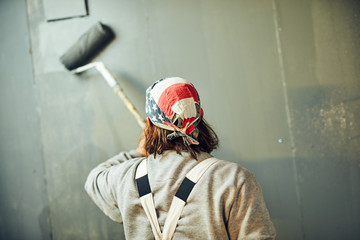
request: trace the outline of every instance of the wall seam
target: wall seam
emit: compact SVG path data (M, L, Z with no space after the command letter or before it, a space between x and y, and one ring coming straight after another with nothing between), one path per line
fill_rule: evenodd
M44 189L46 197L45 196L47 207L48 205L48 229L49 239L52 240L53 238L53 233L52 235L53 230L51 212L50 206L50 202L48 188L48 184L46 170L46 165L44 155L44 149L43 138L41 130L42 129L41 116L41 111L39 107L39 100L37 96L36 95L36 77L34 54L33 47L32 34L32 30L30 25L31 21L30 11L29 7L31 3L29 3L29 0L24 0L26 7L26 14L27 24L29 35L28 41L29 41L30 50L29 50L31 57L32 72L33 78L33 89L36 106L37 119L38 119L40 134L39 132L41 146L40 144L40 146L42 162L44 185ZM42 229L41 225L39 229Z
M272 5L274 25L275 30L276 44L276 49L278 54L278 60L280 71L280 78L283 90L283 94L285 105L285 109L287 121L289 132L291 152L291 157L293 165L294 178L295 184L295 189L300 215L300 219L301 227L300 225L301 237L303 239L305 239L304 221L303 210L303 205L301 196L300 191L298 171L296 161L296 157L297 151L296 147L294 134L293 121L290 110L289 103L289 99L288 95L285 70L282 49L282 45L280 36L281 28L279 22L279 18L276 0L272 0Z

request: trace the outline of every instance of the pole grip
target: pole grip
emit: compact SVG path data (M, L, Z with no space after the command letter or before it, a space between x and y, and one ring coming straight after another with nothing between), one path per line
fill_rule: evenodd
M98 62L100 63L97 63L96 68L101 74L107 82L109 86L113 89L116 95L119 96L124 103L128 109L133 115L135 118L139 126L143 129L145 128L146 121L145 120L140 114L133 104L124 92L124 91L110 72L102 62Z
M79 67L74 70L71 71L75 73L80 73L89 69L95 67L103 77L111 88L113 88L115 94L119 96L125 104L129 111L132 113L140 127L144 130L146 122L145 120L140 114L124 92L124 90L120 87L118 83L114 77L103 63L104 62L95 62Z
M145 120L140 114L133 104L132 103L125 94L122 88L118 85L115 85L113 89L116 95L118 95L123 101L130 112L132 113L136 120L139 126L143 129L145 128L146 121Z

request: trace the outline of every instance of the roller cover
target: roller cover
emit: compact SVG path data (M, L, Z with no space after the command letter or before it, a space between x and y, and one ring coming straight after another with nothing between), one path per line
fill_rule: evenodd
M69 48L67 52L60 57L60 60L68 70L72 70L76 68L84 65L90 60L110 42L115 36L112 30L107 26L99 22L93 26L79 38L77 42Z

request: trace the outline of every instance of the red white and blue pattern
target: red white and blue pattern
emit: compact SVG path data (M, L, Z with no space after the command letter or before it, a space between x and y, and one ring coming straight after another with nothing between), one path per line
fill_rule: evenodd
M187 80L177 77L160 79L147 89L146 94L146 112L151 122L158 127L182 133L194 137L193 134L196 129L196 126L200 120L203 114L200 104L199 96L194 86ZM197 144L196 142L191 144Z

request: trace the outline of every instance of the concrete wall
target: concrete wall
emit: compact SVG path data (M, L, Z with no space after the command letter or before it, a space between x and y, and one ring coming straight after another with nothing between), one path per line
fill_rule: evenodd
M263 189L265 199L278 233L278 239L360 239L360 79L360 3L354 0L336 1L310 0L306 1L284 0L200 1L88 0L89 16L53 22L46 22L48 7L42 0L0 0L0 78L2 84L0 98L0 178L1 182L0 215L0 239L124 239L121 225L111 222L89 199L82 188L88 172L98 163L121 151L134 148L140 131L132 116L95 70L75 77L63 68L58 59L78 37L98 20L112 27L118 37L94 60L101 60L110 68L143 115L145 88L158 79L167 76L181 76L193 82L199 91L207 120L213 125L221 140L221 148L213 153L217 157L239 163L255 173ZM56 2L48 1L52 8Z

